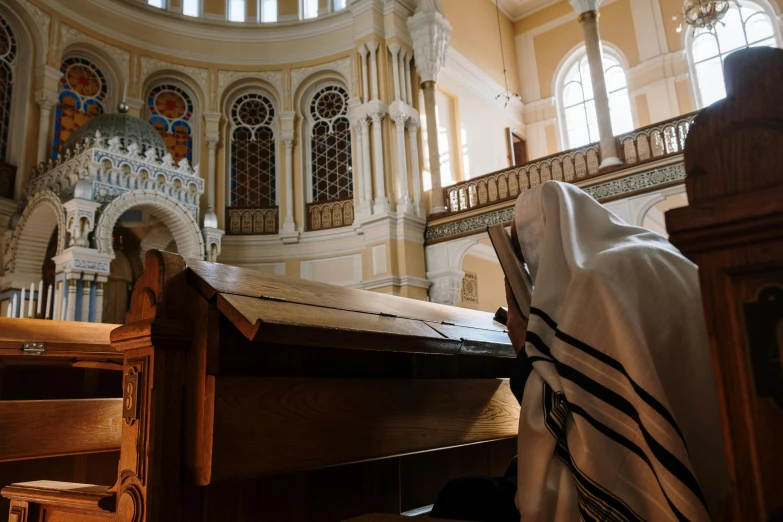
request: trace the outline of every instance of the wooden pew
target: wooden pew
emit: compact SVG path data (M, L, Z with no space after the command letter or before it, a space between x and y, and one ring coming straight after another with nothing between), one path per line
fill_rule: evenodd
M114 480L119 454L121 434L121 385L122 353L111 347L110 333L117 325L0 318L0 488L12 483L43 476L58 480ZM8 501L0 498L0 509L8 511Z
M444 481L466 473L501 473L514 453L519 407L507 384L515 356L503 327L493 321L491 314L303 281L205 262L188 262L173 254L149 251L144 274L134 288L127 324L112 332L112 345L124 353L123 418L119 472L115 486L98 490L115 501L91 498L90 510L75 514L72 497L75 486L46 483L16 484L3 490L16 509L31 514L66 521L89 515L117 521L264 520L337 521L370 512L397 513L431 503Z
M732 487L725 520L755 522L783 520L783 357L783 342L780 326L783 316L783 101L780 90L783 83L783 49L753 48L732 53L725 61L727 99L703 110L697 117L685 145L686 186L690 206L666 212L670 241L699 266L699 275L723 421L726 455Z

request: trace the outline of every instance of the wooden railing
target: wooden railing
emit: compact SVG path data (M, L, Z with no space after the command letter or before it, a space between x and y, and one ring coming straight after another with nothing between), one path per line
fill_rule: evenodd
M227 235L255 235L278 234L278 207L227 207L226 210Z
M523 165L509 168L482 176L444 188L444 194L449 213L458 213L515 199L522 192L548 180L575 182L598 176L600 161L599 145L595 143L535 160ZM616 170L682 153L687 133L697 113L691 113L676 118L642 128L617 137L621 158L626 164Z
M0 197L10 199L14 199L16 175L17 167L2 161L0 161Z
M353 198L343 198L345 199L334 200L326 202L318 202L308 203L306 207L308 230L313 231L329 229L352 225L354 220L354 213Z
M683 152L687 134L698 112L694 112L667 121L641 128L617 137L621 158L626 165L633 165L662 158Z

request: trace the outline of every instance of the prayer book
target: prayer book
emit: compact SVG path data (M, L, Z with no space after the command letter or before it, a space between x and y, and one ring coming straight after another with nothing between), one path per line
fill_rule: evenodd
M516 252L503 224L487 227L490 239L497 255L502 269L520 310L526 317L529 312L531 304L532 281L523 261L521 252Z

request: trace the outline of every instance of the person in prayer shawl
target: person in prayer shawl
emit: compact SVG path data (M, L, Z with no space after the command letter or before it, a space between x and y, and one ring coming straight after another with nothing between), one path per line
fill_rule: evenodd
M510 384L521 404L516 471L503 478L476 477L454 480L444 488L432 510L431 517L494 522L650 521L707 521L720 512L729 485L713 374L701 302L697 268L662 236L628 224L572 184L550 181L522 193L516 203L512 230L534 283L530 314L519 310L507 285L509 337L518 353L517 368Z

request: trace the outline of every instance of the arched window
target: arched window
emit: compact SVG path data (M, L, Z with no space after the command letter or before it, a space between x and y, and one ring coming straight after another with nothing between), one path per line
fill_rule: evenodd
M314 18L318 16L318 0L301 0L300 12L302 19L309 19Z
M151 89L147 96L147 105L150 116L150 123L156 128L163 138L168 150L176 163L185 158L192 163L192 137L191 122L193 115L193 104L188 93L179 87L167 84L162 84Z
M740 49L759 46L776 46L780 43L770 16L760 5L749 2L741 2L738 7L733 3L724 17L713 29L697 29L693 31L689 50L692 73L695 78L697 97L700 107L704 107L726 97L723 73L723 61L728 54Z
M182 13L187 16L197 17L200 16L200 12L201 8L200 4L200 0L182 0Z
M228 21L239 22L244 22L246 19L246 11L245 0L228 0L227 11L227 17Z
M232 207L251 208L268 208L277 206L276 178L275 108L271 101L260 93L249 93L239 97L232 105L230 117L233 128L231 132L230 189L230 202Z
M348 117L348 94L343 87L336 85L328 85L316 91L309 104L311 173L312 177L312 202L321 202L353 198L353 192L351 142L350 125Z
M277 0L259 0L259 21L265 23L277 22Z
M14 66L18 50L17 47L17 42L12 30L8 23L4 18L0 17L0 159L7 160L8 156L8 145L9 131L11 124L11 114L14 78Z
M583 48L566 70L561 83L559 101L561 116L562 134L568 148L575 148L599 141L599 136L593 89L586 55ZM605 73L605 81L608 93L611 120L613 133L616 135L631 131L634 127L625 72L619 60L610 54L604 53L603 58Z
M60 94L56 109L52 157L56 158L62 143L69 137L72 132L95 116L104 113L103 103L107 94L107 81L102 71L88 59L80 57L73 57L63 60L61 67Z

